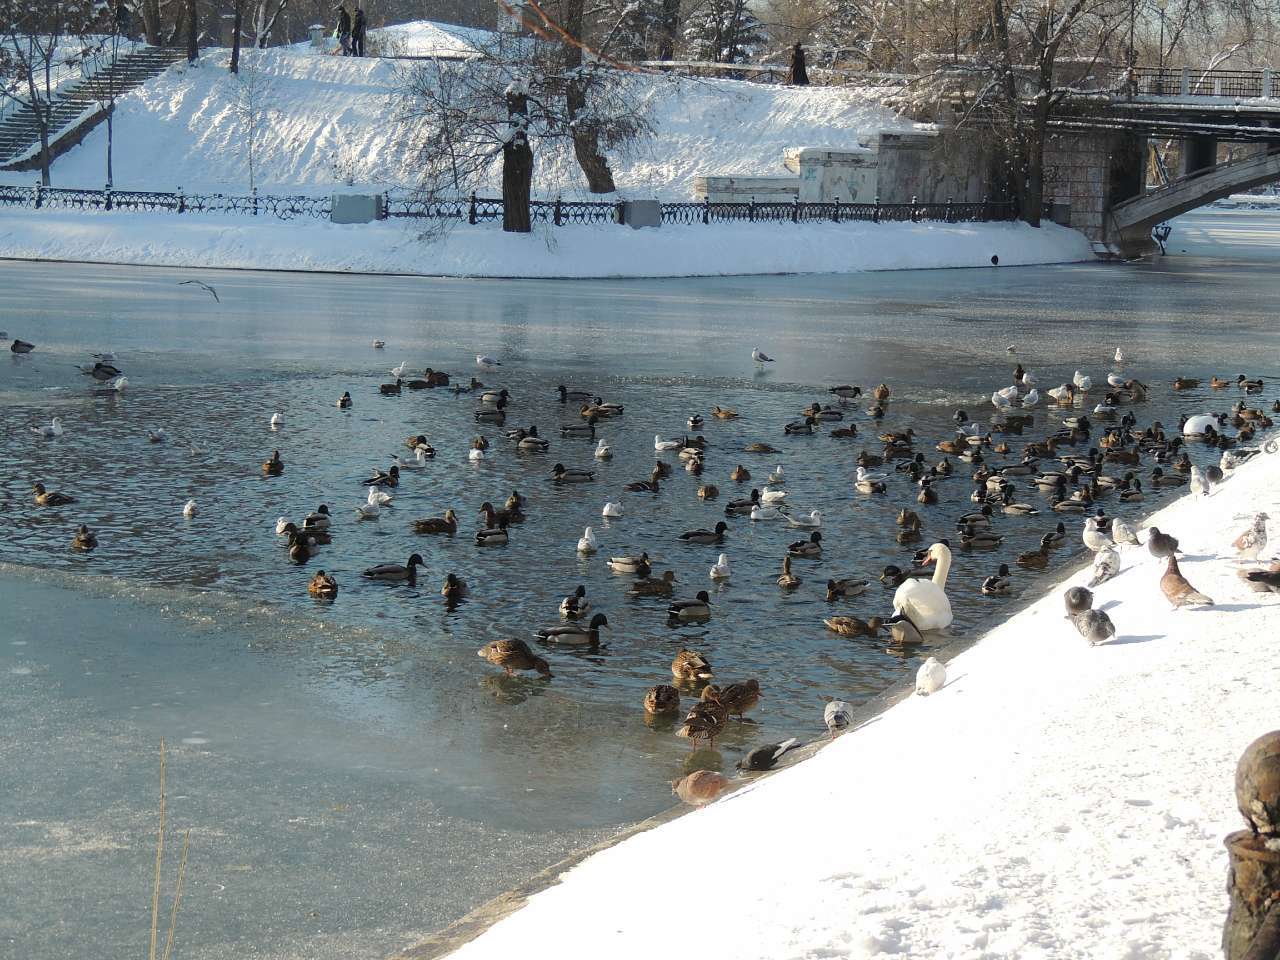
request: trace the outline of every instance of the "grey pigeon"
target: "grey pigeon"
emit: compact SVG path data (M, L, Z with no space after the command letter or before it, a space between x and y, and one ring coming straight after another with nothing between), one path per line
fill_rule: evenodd
M1090 610L1093 603L1093 595L1090 590L1079 586L1068 589L1065 593L1064 597L1068 618Z
M1266 523L1270 516L1264 512L1260 512L1255 516L1252 526L1232 542L1237 551L1238 560L1248 562L1256 561L1262 550L1266 547L1267 541Z
M1081 636L1088 640L1091 645L1096 645L1104 642L1115 635L1115 628L1109 617L1104 611L1090 609L1074 615L1071 618Z
M1163 559L1173 556L1178 550L1179 544L1176 538L1161 532L1157 527L1151 526L1148 530L1147 546L1150 553L1157 558Z
M1091 589L1111 579L1120 571L1120 556L1112 546L1106 545L1096 553L1091 578L1088 585Z
M800 746L800 741L795 737L779 743L767 744L754 748L737 762L736 766L742 770L764 771L772 769L786 752Z

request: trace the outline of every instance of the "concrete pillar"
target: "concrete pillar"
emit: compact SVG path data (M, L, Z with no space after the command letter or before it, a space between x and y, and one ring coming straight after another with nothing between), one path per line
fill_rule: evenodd
M1272 71L1269 67L1263 69L1262 73L1261 88L1261 98L1268 99L1272 97L1273 83L1273 76Z
M1185 97L1190 95L1190 67L1183 67L1181 70L1180 95Z
M1217 159L1217 140L1210 136L1198 135L1185 138L1183 143L1184 175L1190 174L1216 165Z

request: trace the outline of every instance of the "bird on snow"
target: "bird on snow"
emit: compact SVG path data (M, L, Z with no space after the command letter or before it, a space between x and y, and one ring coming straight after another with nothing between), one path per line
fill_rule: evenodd
M1208 496L1212 489L1212 484L1198 466L1193 464L1190 470L1190 475L1189 488L1191 493L1203 496Z
M736 765L738 769L746 771L764 771L773 769L785 753L801 745L798 738L791 738L780 743L767 744L754 748L738 761Z
M755 363L762 366L763 364L768 363L775 362L773 358L764 353L757 348L752 350L752 358Z
M211 295L212 295L216 302L220 302L220 298L214 288L201 280L190 280L180 281L178 285L196 285L203 289Z
M1140 542L1132 526L1120 519L1116 519L1112 521L1111 530L1111 535L1113 540L1116 545L1139 545Z
M847 729L852 723L852 712L849 704L841 700L832 700L825 705L824 712L824 721L832 738L838 732Z
M1091 645L1096 645L1105 641L1115 635L1115 628L1107 613L1100 610L1088 609L1080 613L1072 615L1070 618L1081 636L1088 640Z
M1064 594L1064 600L1068 618L1091 609L1093 601L1093 594L1086 588L1077 586L1068 589Z
M1111 539L1101 527L1096 517L1089 517L1085 521L1082 533L1082 539L1085 546L1094 553L1111 546Z
M929 657L917 672L915 688L917 695L927 696L940 690L946 682L946 670L944 665L933 657Z
M1179 546L1177 538L1161 532L1157 527L1151 526L1148 530L1147 546L1150 553L1157 558L1161 559L1173 556L1178 550Z
M1255 515L1252 526L1233 541L1233 546L1237 552L1237 559L1242 562L1249 562L1256 561L1262 550L1266 548L1267 540L1266 523L1269 517L1266 513L1261 512Z
M1206 595L1196 590L1181 573L1175 556L1170 554L1166 571L1161 577L1160 588L1175 609L1188 605L1199 605L1212 606L1214 601Z
M1095 587L1114 577L1120 570L1120 558L1118 552L1108 543L1096 552L1091 577L1088 587Z

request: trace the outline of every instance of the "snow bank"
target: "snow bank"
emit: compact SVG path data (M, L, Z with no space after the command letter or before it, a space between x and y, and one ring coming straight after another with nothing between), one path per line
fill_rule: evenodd
M1151 518L1181 539L1186 578L1219 602L1211 610L1171 612L1157 586L1162 566L1142 548L1125 548L1123 573L1094 592L1117 625L1118 636L1108 645L1090 649L1063 616L1062 588L1088 579L1081 572L948 664L949 684L929 698L911 697L801 764L593 856L453 955L459 960L511 957L551 943L558 958L649 958L676 945L681 956L756 958L868 957L1215 958L1226 909L1224 834L1240 827L1233 791L1234 763L1250 740L1276 726L1276 690L1280 688L1280 596L1248 593L1223 553L1254 510L1277 510L1280 457L1263 455L1244 467L1210 500L1182 499ZM821 729L820 703L814 703L814 731Z
M494 35L492 31L433 21L412 21L369 31L368 38L371 47L375 47L381 55L424 57L449 57L468 56L476 53L493 42Z
M13 210L0 207L0 257L152 265L391 273L478 277L642 277L854 272L868 270L988 266L993 253L1005 265L1091 260L1090 244L1080 233L1050 224L1036 230L1023 224L736 224L676 226L639 230L613 225L544 227L529 235L504 234L497 225L459 226L435 241L418 239L421 225L392 221L350 226L310 220L283 222L264 217Z
M832 143L848 145L879 130L907 130L914 126L879 104L873 93L845 88L787 88L741 82L656 76L635 78L656 133L624 155L610 155L621 193L679 199L691 198L693 176L711 173L786 175L781 156L785 147ZM347 175L382 188L415 184L419 167L397 118L395 91L407 62L321 55L287 49L242 52L245 76L259 76L269 111L257 157L257 183L262 192L324 194ZM242 84L226 71L226 51L208 51L194 68L182 63L120 99L116 108L113 166L117 189L186 190L190 192L248 192L249 180L243 121L236 109ZM54 185L100 189L104 181L106 138L105 124L53 165ZM570 148L538 147L534 187L541 196L582 196L586 187ZM8 182L34 183L34 174L0 174Z

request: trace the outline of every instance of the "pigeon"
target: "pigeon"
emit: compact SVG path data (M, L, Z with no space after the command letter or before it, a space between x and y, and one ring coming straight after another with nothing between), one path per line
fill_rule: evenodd
M1096 552L1091 578L1088 585L1091 589L1111 579L1120 571L1120 558L1114 547L1109 544Z
M1265 512L1261 512L1255 515L1252 526L1233 541L1233 545L1237 551L1237 559L1242 562L1254 562L1267 544L1266 522L1269 518Z
M915 689L918 696L927 696L940 690L946 682L946 670L944 665L933 657L929 657L917 672Z
M1171 557L1178 551L1179 546L1177 538L1161 532L1157 527L1151 526L1148 530L1147 546L1150 554L1160 559Z
M850 705L846 702L841 700L832 700L825 705L824 712L824 721L832 738L838 732L847 729L851 724L853 719Z
M1074 616L1091 609L1093 601L1093 595L1087 588L1077 586L1069 589L1065 592L1064 597L1068 617Z
M710 770L699 770L682 778L672 781L672 793L688 804L695 806L699 806L715 801L729 786L729 780L721 774Z
M1176 557L1169 555L1167 568L1160 581L1161 590L1175 609L1188 605L1199 605L1212 606L1214 601L1206 595L1196 590L1181 574Z
M758 364L760 364L775 362L774 359L756 348L752 352L752 360Z
M1208 483L1215 486L1221 484L1224 478L1222 467L1212 464L1205 467L1203 471L1203 476Z
M1114 544L1119 545L1139 545L1140 542L1133 528L1123 520L1116 519L1112 521L1111 530L1111 534Z
M1074 615L1070 618L1081 636L1088 640L1091 646L1104 642L1115 635L1115 627L1106 612L1099 610L1089 609Z
M1082 535L1083 544L1091 551L1096 553L1100 550L1111 547L1111 541L1102 527L1097 518L1091 517L1085 520Z
M1193 464L1190 470L1190 477L1189 488L1191 493L1203 496L1208 496L1211 492L1212 484L1202 472L1198 466Z
M774 768L785 753L800 746L800 741L795 737L779 743L767 744L754 748L739 760L736 765L739 770L766 771Z

